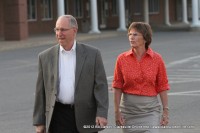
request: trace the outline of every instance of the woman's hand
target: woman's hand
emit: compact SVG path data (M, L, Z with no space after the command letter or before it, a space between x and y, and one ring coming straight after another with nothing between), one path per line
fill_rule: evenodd
M162 125L160 126L166 126L169 122L169 112L168 111L170 110L166 109L163 109L163 112L160 124Z
M119 111L115 112L116 127L117 126L123 126L125 122L125 120L121 114L121 113L122 112Z

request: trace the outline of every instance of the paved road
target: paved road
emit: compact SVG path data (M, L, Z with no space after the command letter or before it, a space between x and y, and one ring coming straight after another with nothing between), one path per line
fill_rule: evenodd
M170 125L166 129L162 129L162 133L200 133L200 87L199 89L200 81L200 51L199 53L200 45L200 32L158 32L154 34L152 48L162 54L163 57L166 63L171 89L169 93L170 119ZM34 129L32 126L32 113L34 97L34 94L37 70L37 54L51 45L41 45L43 46L38 46L0 52L0 91L1 89L0 98L0 132L5 133L34 133ZM84 41L89 44L97 47L101 50L109 85L111 85L114 66L117 55L123 51L127 50L129 47L128 41L126 35L124 35L88 41ZM113 128L114 126L113 99L113 92L110 87L109 93L110 101L108 121L110 128L101 132L103 133L121 133L120 129Z

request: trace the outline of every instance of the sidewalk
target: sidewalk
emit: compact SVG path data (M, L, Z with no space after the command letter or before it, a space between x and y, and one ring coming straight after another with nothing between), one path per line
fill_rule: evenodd
M45 34L47 35L34 36L30 36L28 39L19 41L8 41L0 40L0 51L12 50L14 49L30 47L46 45L54 44L58 43L56 41L55 34ZM102 32L98 34L99 33L91 33L93 34L87 33L78 33L77 36L77 41L83 42L86 41L91 40L104 38L115 37L122 35L126 35L126 31L123 32L119 31L113 30L111 31L102 31Z
M44 45L54 44L58 43L56 41L55 35L53 32L52 34L48 34L33 36L28 36L30 37L26 40L18 41L8 41L0 40L0 51L10 50L15 49L29 47ZM91 40L104 38L115 37L122 35L126 35L127 33L127 31L108 30L104 31L100 31L102 32L100 34L96 33L79 33L78 31L77 37L77 41L83 42L86 41ZM188 24L180 23L174 23L169 26L163 25L161 26L157 25L156 27L152 26L153 31L174 31L200 31L200 29L194 28L196 29L191 29L191 28Z

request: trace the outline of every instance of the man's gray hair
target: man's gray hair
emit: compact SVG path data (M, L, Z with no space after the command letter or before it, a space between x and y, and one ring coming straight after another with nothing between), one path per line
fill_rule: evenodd
M78 26L76 18L75 18L71 15L63 15L58 18L58 19L62 18L66 18L69 19L69 24L70 28L77 28L78 30Z

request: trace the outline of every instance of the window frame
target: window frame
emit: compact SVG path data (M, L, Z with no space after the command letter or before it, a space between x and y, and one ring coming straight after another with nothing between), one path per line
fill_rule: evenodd
M159 0L149 0L149 14L159 14L160 4Z
M142 13L143 5L143 1L139 0L138 2L138 0L134 0L133 3L133 9L132 10L134 15L141 15Z
M37 0L27 0L27 17L28 21L36 21L37 19ZM33 13L35 10L35 15L33 18ZM33 4L33 1L35 5L31 5ZM31 18L28 17L31 16Z
M112 16L117 16L119 12L119 7L118 9L119 5L119 4L118 0L112 0L112 11L111 9Z
M42 3L42 20L44 21L53 20L53 7L52 0L42 0L41 3L42 1L41 5ZM46 14L46 10L48 10L48 13L47 11L48 14Z
M83 0L74 0L74 17L79 18L83 18Z

